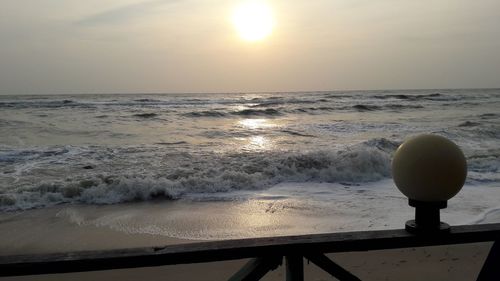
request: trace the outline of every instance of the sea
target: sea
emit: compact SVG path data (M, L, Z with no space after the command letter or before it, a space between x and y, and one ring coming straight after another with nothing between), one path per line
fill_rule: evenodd
M500 222L500 89L437 89L430 90L342 91L251 93L32 95L0 96L0 215L9 216L55 209L57 217L75 225L92 225L130 233L145 233L185 239L210 240L355 230L401 228L413 215L413 210L391 180L391 159L398 146L406 139L422 133L437 134L448 138L461 147L467 159L468 173L465 185L442 213L442 218L452 224Z

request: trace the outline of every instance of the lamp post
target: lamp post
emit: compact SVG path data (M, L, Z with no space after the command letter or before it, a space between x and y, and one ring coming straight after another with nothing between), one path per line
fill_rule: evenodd
M415 219L406 222L406 230L413 233L432 233L449 231L449 225L440 221L440 209L447 208L447 201L458 193L465 182L467 171L467 166L464 154L456 144L442 136L423 134L409 139L399 146L394 156L392 163L393 180L400 191L409 198L409 205L416 208L415 213Z

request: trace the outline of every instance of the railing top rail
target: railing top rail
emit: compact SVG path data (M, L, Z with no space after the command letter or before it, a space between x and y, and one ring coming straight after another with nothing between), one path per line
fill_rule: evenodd
M257 238L193 243L164 246L94 251L88 251L30 255L0 256L0 276L7 276L60 273L90 271L192 263L208 262L280 255L316 253L348 252L443 245L460 244L500 240L500 223L489 224L453 226L449 233L444 233L429 235L417 235L411 234L404 230L388 230L347 232L320 234Z

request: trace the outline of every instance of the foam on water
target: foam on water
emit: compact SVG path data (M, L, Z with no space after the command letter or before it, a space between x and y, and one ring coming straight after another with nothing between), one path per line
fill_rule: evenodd
M348 182L359 183L375 181L390 177L390 155L398 144L385 139L374 139L337 151L289 152L265 152L221 154L209 153L202 155L180 154L158 155L159 151L155 148L150 148L149 155L151 161L165 162L154 165L136 167L135 163L119 162L115 159L121 157L128 152L127 161L141 157L148 151L144 148L128 148L124 150L99 151L94 148L81 149L69 147L47 150L24 150L0 154L0 162L8 164L14 169L9 173L4 173L4 180L10 178L10 184L0 195L0 209L11 210L44 207L64 203L108 204L159 199L177 199L191 193L217 193L238 190L261 190L279 182L290 181ZM40 181L37 175L55 173L63 167L64 172L51 178ZM122 168L102 166L99 161L111 160L115 165L121 163ZM78 165L72 164L75 160L83 164Z

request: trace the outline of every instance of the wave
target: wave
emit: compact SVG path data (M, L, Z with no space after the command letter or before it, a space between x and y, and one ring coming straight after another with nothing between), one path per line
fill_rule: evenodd
M156 113L140 113L132 115L135 117L146 118L153 118L158 116L158 114Z
M269 98L255 98L251 101L257 104L251 105L251 107L267 107L279 105L285 105L306 104L314 104L326 102L329 102L329 100L323 98L311 99L288 99L277 97L273 97Z
M401 94L392 94L388 95L377 95L373 96L374 98L381 99L400 99L407 100L405 99L410 99L414 96L412 96Z
M77 203L82 204L113 204L125 202L155 200L161 199L170 200L182 198L186 195L196 193L216 193L240 190L261 190L281 182L340 182L353 184L380 180L390 177L390 156L395 146L391 140L375 139L370 141L351 146L341 150L335 151L251 153L213 154L194 155L186 153L170 160L156 170L146 169L140 164L134 164L131 171L124 169L121 173L98 164L89 169L81 167L66 178L44 182L30 181L30 185L24 184L0 193L0 210L8 211L47 207L59 204ZM105 155L107 150L93 153L102 157L110 157ZM157 155L162 159L169 159L164 155ZM74 161L75 157L73 153L70 161Z
M136 99L133 101L144 103L158 103L163 101L156 99L145 98L141 98L143 99Z
M362 111L360 112L367 111L371 111L380 110L381 108L380 106L372 105L368 105L358 104L353 106L352 107L352 108L358 111Z
M278 109L270 108L265 109L246 109L235 111L225 112L212 110L202 111L195 111L182 114L182 116L189 117L224 117L229 114L239 116L280 116L284 114Z
M95 106L91 104L78 102L72 100L64 99L62 100L33 100L25 101L27 100L19 101L0 101L0 108L16 108L20 109L31 108L49 108L49 109L66 107L73 108L94 108Z
M284 129L280 131L294 136L309 137L315 137L314 135L306 134L290 130Z
M231 114L235 115L244 116L279 116L284 114L277 109L272 108L268 108L268 109L261 110L253 109L245 109L237 111L232 112Z
M186 141L179 141L175 142L160 142L154 144L161 145L173 145L188 144Z
M337 108L331 107L327 107L324 106L320 107L312 107L298 108L291 110L291 112L296 113L308 113L315 114L319 112L329 112L337 110Z
M467 157L468 166L468 170L474 172L491 173L495 173L499 171L500 163L500 149L491 149L483 152L474 154Z
M287 107L283 107L261 108L283 103L281 102L277 103L269 103L264 106L262 104L252 105L248 105L249 108L233 111L223 108L209 110L195 111L180 113L180 116L192 118L202 118L206 117L211 118L217 118L231 116L242 116L246 117L259 116L264 116L271 117L282 116L286 114L302 114L304 113L314 115L335 111L354 110L361 112L387 110L398 111L406 109L418 109L425 108L421 105L415 104L390 104L382 105L360 104L356 104L352 106L331 106ZM144 114L139 114L133 115L139 117L156 117L151 113ZM316 102L300 102L300 104L314 103Z
M104 98L100 99L79 98L71 99L46 99L42 100L33 98L20 100L0 100L0 108L17 108L21 109L28 108L86 108L109 107L113 108L130 107L174 107L181 107L201 105L202 106L210 104L220 104L224 105L235 104L241 104L242 101L234 99L206 99L174 98L166 96L165 99L142 98L138 99L120 98L122 99L108 99Z
M350 95L335 93L327 93L322 95L325 99L338 99L351 98L355 95Z
M491 119L495 119L499 117L500 117L500 114L492 113L486 113L479 115L479 118L485 120Z
M420 109L425 107L421 105L414 105L404 104L406 105L400 104L389 104L384 106L385 108L394 110L407 109Z
M432 93L430 94L416 94L412 95L404 94L394 94L376 95L372 96L373 98L380 99L394 99L407 100L411 100L428 99L433 100L433 99L442 97L445 96L439 93Z
M182 116L189 117L223 117L227 115L227 114L224 113L219 111L207 110L209 111L202 111L190 112L182 114Z
M457 126L460 127L473 127L481 125L480 123L471 121L466 121L461 123Z
M43 158L49 158L64 155L69 153L70 151L68 148L64 147L52 148L54 147L50 147L42 150L30 149L15 151L6 151L0 150L0 163L13 163L21 161L30 161L37 160Z
M371 111L387 110L398 111L405 109L418 109L425 108L421 105L409 104L395 104L377 105L357 104L351 107L351 108L356 110L360 112ZM346 109L350 109L348 108L343 108Z
M302 107L289 110L289 112L296 113L304 113L315 114L323 112L339 111L350 110L355 110L361 112L374 111L387 110L398 111L406 109L418 109L425 108L421 105L407 104L391 104L381 105L361 104L357 104L352 106L330 107L328 106L312 107Z
M375 138L364 142L365 145L369 147L373 147L385 152L391 154L401 145L401 142L391 140L384 138Z

